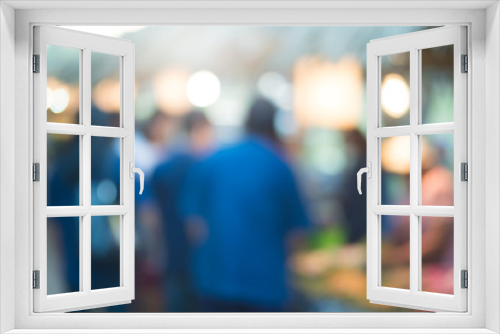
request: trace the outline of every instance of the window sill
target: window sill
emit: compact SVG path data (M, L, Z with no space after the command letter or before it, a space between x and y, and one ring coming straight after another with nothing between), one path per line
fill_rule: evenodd
M200 329L152 329L148 330L140 329L130 329L126 330L120 329L54 329L18 329L9 331L4 334L82 334L138 334L216 334L235 334L239 333L246 334L254 333L259 334L301 334L305 333L318 334L373 334L377 333L392 334L446 334L450 333L457 334L477 334L496 333L487 329L475 328L477 329L208 329L204 330Z

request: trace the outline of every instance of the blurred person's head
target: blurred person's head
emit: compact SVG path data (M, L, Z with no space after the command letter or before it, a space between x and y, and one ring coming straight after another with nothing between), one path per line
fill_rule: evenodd
M204 152L208 150L212 147L213 143L214 136L213 129L211 124L207 118L204 113L194 110L185 115L183 121L183 127L185 132L187 136L189 148L195 153L200 153Z
M249 110L245 125L246 132L251 135L265 138L275 143L279 143L279 138L274 124L275 116L277 112L277 108L269 101L263 98L257 98L252 104Z
M360 162L364 161L366 156L366 139L364 135L358 129L355 129L344 132L344 136L347 153L351 159L356 159Z
M356 150L357 153L361 154L365 154L366 152L366 139L364 135L358 129L355 129L344 132L344 137L349 148L350 149Z
M144 128L144 133L147 139L153 144L162 145L166 143L176 134L179 120L160 111L157 111L148 121Z

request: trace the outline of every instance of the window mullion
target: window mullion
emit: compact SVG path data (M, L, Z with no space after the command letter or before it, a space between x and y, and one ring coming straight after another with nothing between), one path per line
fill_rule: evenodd
M80 278L83 285L83 291L90 293L91 287L91 216L89 211L82 218L82 234L80 235L81 245L80 255L81 261L81 265ZM83 126L90 127L91 123L91 53L90 49L86 48L82 52L81 79L80 87L81 91L81 114ZM91 135L88 131L82 138L81 158L80 162L82 174L81 183L83 205L90 210L91 202Z
M424 124L420 124L414 127L412 127L412 131L416 134L421 135L444 134L453 133L454 131L454 127L455 127L453 122L449 122L445 123ZM420 119L421 117L421 112L419 117Z
M420 248L419 217L411 210L410 217L410 289L411 293L415 293L419 290L420 264L419 258ZM419 88L420 64L418 50L414 48L410 50L410 126L412 130L419 124L420 86ZM420 161L419 146L419 136L412 131L410 134L410 206L411 209L419 204L420 185L419 168Z

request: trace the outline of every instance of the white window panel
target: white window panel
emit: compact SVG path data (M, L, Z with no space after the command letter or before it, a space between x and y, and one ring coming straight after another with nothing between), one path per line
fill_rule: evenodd
M34 312L61 312L128 303L134 298L134 181L130 176L129 168L134 165L134 45L129 41L53 27L38 26L34 28L34 54L39 55L39 73L34 73L34 162L40 164L40 181L34 183L34 269L40 271L39 289L34 289ZM52 123L47 121L47 45L54 45L79 50L79 124ZM48 295L47 286L47 217L79 217L79 281L80 291ZM80 146L79 165L80 174L79 179L80 194L79 205L71 206L47 206L47 134L75 135L79 137ZM104 216L120 216L120 285L113 288L91 290L91 217ZM94 126L91 121L91 52L101 53L115 56L119 59L120 83L120 123L118 127ZM120 139L120 170L119 205L91 205L91 137L110 137Z
M367 160L372 165L371 178L367 178L367 297L371 302L402 307L434 311L450 311L463 312L467 311L467 290L461 287L461 270L467 270L467 182L461 181L460 169L461 163L467 162L467 133L466 129L467 87L467 74L461 72L461 55L466 54L466 27L451 26L371 41L367 46ZM422 291L422 236L421 231L422 217L453 217L453 294L441 294ZM422 49L453 45L453 113L454 117L453 122L426 124L422 124ZM421 154L422 135L449 134L454 134L453 183L454 201L452 206L422 206ZM406 52L410 54L409 69L410 85L409 124L399 124L393 127L383 127L382 120L381 89L382 57ZM382 244L381 217L386 215L391 216L408 216L410 221L409 234L409 289L399 289L382 286ZM409 136L410 149L409 205L382 205L381 141L386 137Z

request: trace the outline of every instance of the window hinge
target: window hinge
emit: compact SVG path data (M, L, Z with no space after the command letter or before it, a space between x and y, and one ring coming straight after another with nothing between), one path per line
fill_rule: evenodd
M461 73L468 73L468 56L466 55L461 55Z
M461 270L461 288L463 289L467 289L468 287L468 271L466 270Z
M38 163L34 163L33 166L33 181L35 182L39 182L40 180L40 164Z
M33 289L39 289L40 287L40 271L38 270L34 270L33 273Z
M461 163L461 181L468 181L468 164L466 163Z
M33 57L33 73L39 73L40 71L40 55L36 54L34 54Z

